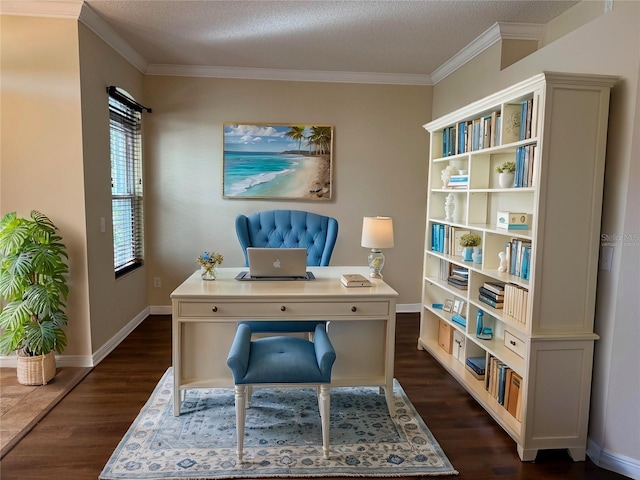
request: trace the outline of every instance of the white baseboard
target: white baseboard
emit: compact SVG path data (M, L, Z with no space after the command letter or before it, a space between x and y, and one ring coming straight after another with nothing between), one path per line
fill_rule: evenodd
M629 477L636 480L640 480L640 460L611 452L604 449L590 439L587 440L587 454L594 464L604 469L612 471Z
M420 311L421 305L420 303L417 303L413 304L397 304L396 307L396 313L419 313Z
M169 306L150 306L149 309L149 313L152 315L171 315L172 313L172 308L169 304Z
M146 307L126 325L113 337L93 354L93 366L97 365L110 353L150 314L150 308Z

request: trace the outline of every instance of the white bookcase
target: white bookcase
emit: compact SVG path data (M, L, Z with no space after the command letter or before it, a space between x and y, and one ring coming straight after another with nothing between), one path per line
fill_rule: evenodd
M422 307L418 348L426 350L451 373L513 439L522 461L533 461L540 449L566 449L575 461L585 460L594 342L598 338L593 331L603 183L610 90L618 77L544 72L424 125L431 137L423 276ZM468 230L482 237L480 263L465 261L450 239ZM509 267L501 272L499 252L507 250L507 243L529 247L523 273ZM486 282L505 285L509 292L504 308L493 308L479 300L479 290ZM500 188L496 166L506 161L522 162L520 187ZM497 228L498 212L528 213L527 230ZM468 357L486 359L485 379L479 379L464 366ZM481 339L476 336L478 311L483 310L483 327L491 329L492 339ZM448 283L447 277L456 272L468 280L466 290ZM455 167L459 175L445 186L440 174L448 166ZM484 125L482 140L474 145L465 132L481 131ZM522 139L518 135L517 122L528 124ZM524 102L529 115L517 116ZM501 368L505 386L500 395ZM506 366L492 370L491 364ZM450 299L455 307L449 312Z

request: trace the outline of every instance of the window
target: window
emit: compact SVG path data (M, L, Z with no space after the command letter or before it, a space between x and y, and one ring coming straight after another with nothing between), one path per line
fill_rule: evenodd
M141 114L144 108L121 90L109 86L110 143L112 211L114 254L114 267L116 278L142 265L144 240L143 233L143 194Z

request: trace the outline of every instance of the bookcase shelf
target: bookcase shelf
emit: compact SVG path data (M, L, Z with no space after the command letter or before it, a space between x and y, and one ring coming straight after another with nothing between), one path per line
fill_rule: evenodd
M534 461L539 450L566 448L575 461L585 460L594 341L593 325L609 97L617 77L544 72L424 125L431 135L423 275L422 308L418 346L437 359L514 440L521 460ZM475 233L481 237L481 258L465 261L457 241L462 233ZM507 161L516 162L516 186L504 189L498 182L497 166ZM480 380L466 365L469 358L485 360L484 380ZM476 335L478 313L482 310L482 328L493 336L483 340ZM518 216L505 229L504 217L504 212L527 214ZM455 342L441 340L449 332ZM526 217L525 228L515 222Z

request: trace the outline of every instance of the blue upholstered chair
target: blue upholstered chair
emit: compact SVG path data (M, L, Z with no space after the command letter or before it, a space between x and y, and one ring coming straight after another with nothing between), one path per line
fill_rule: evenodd
M235 404L238 460L242 462L246 407L250 404L251 388L255 385L277 387L294 387L309 386L316 387L322 428L323 455L327 459L329 454L329 415L331 370L336 357L334 349L328 336L326 322L302 321L298 322L276 321L252 321L239 323L233 343L228 356L227 363L232 372L235 386ZM313 333L311 340L294 336L279 335L252 339L252 333L275 332L287 333L293 331Z
M240 215L236 216L236 232L245 256L245 265L248 266L247 247L293 248L307 248L307 266L328 266L336 242L338 231L338 221L334 218L297 210L272 210L252 214L248 216Z

